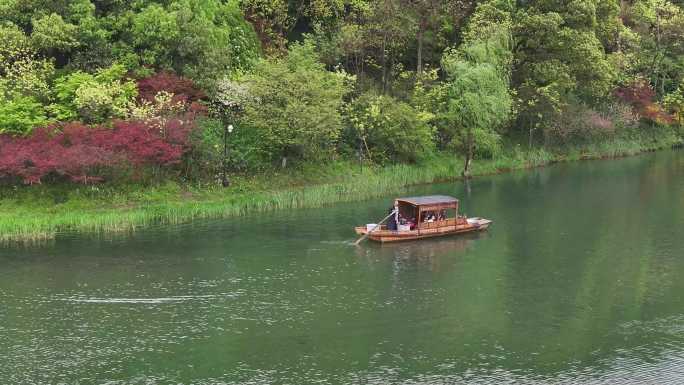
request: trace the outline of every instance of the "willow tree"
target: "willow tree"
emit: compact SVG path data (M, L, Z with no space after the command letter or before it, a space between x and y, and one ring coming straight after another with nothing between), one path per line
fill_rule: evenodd
M510 47L510 19L505 12L492 19L489 3L482 3L476 11L470 23L475 23L465 35L467 40L457 49L448 50L442 59L442 65L448 77L447 105L448 111L447 115L453 134L452 145L464 155L465 161L462 173L464 177L470 177L471 165L475 155L492 156L501 149L501 136L500 131L511 118L513 102L509 86L512 55Z

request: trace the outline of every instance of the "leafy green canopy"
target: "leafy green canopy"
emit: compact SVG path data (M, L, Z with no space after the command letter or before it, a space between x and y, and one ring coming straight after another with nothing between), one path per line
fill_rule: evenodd
M426 123L430 116L418 112L410 105L389 96L377 95L366 93L352 102L347 109L347 117L351 132L348 138L352 145L356 144L367 157L376 162L414 162L428 156L434 152L434 128Z
M476 40L467 44L459 50L448 52L443 59L443 66L450 79L448 89L448 116L452 126L453 145L467 153L469 157L475 152L481 155L490 157L500 150L500 131L511 118L512 99L509 87L508 68L510 61L510 53L505 45L507 37L494 35L486 40Z
M244 19L236 1L204 0L183 0L157 1L149 0L100 2L87 0L65 1L25 0L4 0L0 6L0 20L18 26L30 39L31 44L42 54L54 58L58 66L92 72L117 62L122 63L130 70L143 73L152 69L174 70L179 74L191 78L207 89L211 88L215 80L226 73L247 69L259 54L258 42L252 27Z
M428 118L429 123L436 127L438 144L443 148L455 150L462 153L467 160L465 173L468 171L470 161L474 156L491 157L501 150L501 134L513 117L513 99L510 84L513 56L511 49L512 15L506 2L488 1L478 5L463 34L465 40L460 47L448 49L442 57L442 67L446 75L446 81L435 83L435 73L429 73L418 82L413 95L413 100L416 105Z
M605 46L612 43L618 10L615 1L578 0L570 2L561 2L550 0L534 0L526 8L516 11L513 35L515 42L515 67L513 73L513 80L520 99L520 126L531 130L546 129L556 116L562 113L568 104L577 100L592 105L600 104L608 98L615 85L615 70L605 51Z
M674 91L681 85L684 74L684 11L681 3L664 0L640 0L634 2L632 6L626 9L625 15L631 23L631 29L625 29L620 36L625 53L620 57L623 72L622 79L624 83L628 83L637 77L644 77L649 79L655 91L661 96Z
M251 96L246 106L241 126L245 130L252 131L257 142L252 144L265 159L275 160L289 157L307 160L321 159L334 150L342 128L342 120L341 111L344 97L350 90L350 80L346 74L327 71L318 58L311 43L292 44L287 56L268 60L264 59L256 65L254 72L244 77L243 82Z
M104 123L112 119L130 117L137 93L135 84L129 77L146 75L155 71L170 70L190 78L206 90L212 91L218 79L248 70L259 55L258 43L253 29L244 19L237 3L217 0L123 1L57 0L1 0L0 6L0 99L4 102L0 131L26 135L35 127L57 121L79 120L88 123Z

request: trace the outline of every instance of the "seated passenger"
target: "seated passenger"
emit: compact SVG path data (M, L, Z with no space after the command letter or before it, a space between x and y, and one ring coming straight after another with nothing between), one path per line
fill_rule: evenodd
M436 218L434 212L430 212L426 212L426 213L424 217L424 221L430 223L430 222L434 222Z

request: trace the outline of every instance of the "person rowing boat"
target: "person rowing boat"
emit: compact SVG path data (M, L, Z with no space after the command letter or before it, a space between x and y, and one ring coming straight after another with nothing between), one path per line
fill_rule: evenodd
M458 214L459 200L450 196L434 195L430 196L403 198L395 199L394 206L389 209L386 217L377 224L354 228L357 234L364 235L355 243L358 244L366 238L381 242L390 242L417 239L486 230L493 221L478 217L468 218ZM388 220L386 225L381 224Z

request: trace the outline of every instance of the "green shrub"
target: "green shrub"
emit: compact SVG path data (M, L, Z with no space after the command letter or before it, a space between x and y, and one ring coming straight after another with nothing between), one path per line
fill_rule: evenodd
M410 105L388 96L382 96L366 93L353 101L347 109L347 120L349 127L347 141L360 141L360 146L364 153L374 161L379 163L392 162L414 162L434 152L434 129L426 123L427 117L417 111Z
M3 41L0 45L0 76L4 76L9 69L13 66L15 62L23 60L34 55L34 51L28 38L21 29L12 23L2 23L0 26L0 41Z
M51 113L59 120L82 120L88 123L101 123L113 118L124 118L128 114L137 93L137 88L135 83L129 80L124 80L126 69L121 65L114 65L110 67L99 70L95 75L78 71L57 79L54 86L56 103L50 106Z
M18 135L24 135L30 133L33 128L47 124L48 122L43 105L32 97L18 95L10 99L3 99L0 94L0 134L6 133Z
M333 151L342 129L342 117L340 111L343 105L343 98L351 89L348 79L344 74L327 71L318 58L311 43L293 44L287 57L263 60L257 64L254 73L247 76L242 80L251 96L250 101L246 104L241 126L241 130L254 130L252 134L258 137L258 150L269 160L275 161L282 160L285 165L287 159L302 160L316 160L328 158Z

